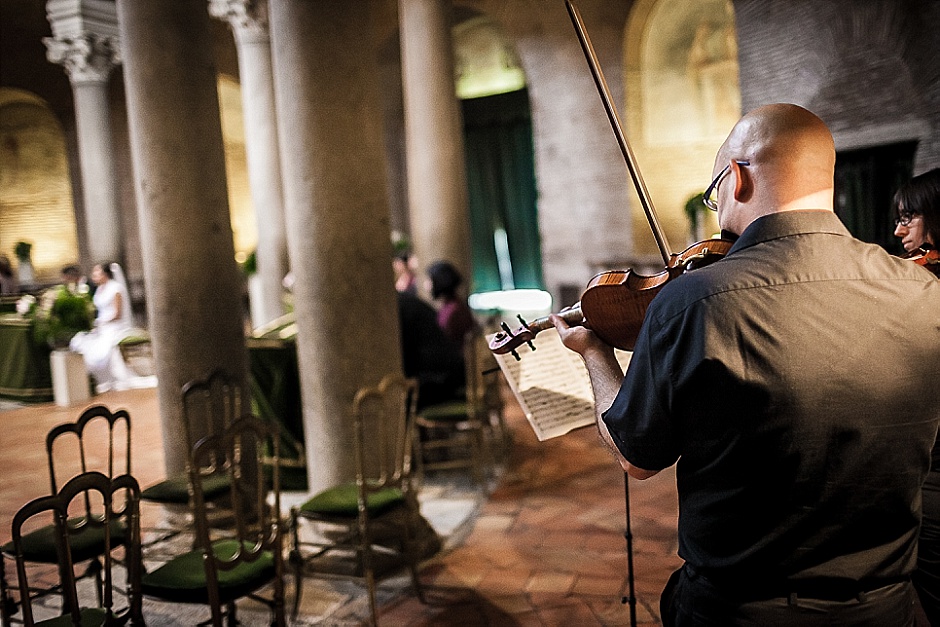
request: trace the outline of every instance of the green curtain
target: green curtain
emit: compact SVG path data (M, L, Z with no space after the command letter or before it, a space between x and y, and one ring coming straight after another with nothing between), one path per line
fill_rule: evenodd
M899 254L903 252L899 239L893 235L895 216L892 211L892 202L895 191L912 176L914 154L917 142L905 142L890 145L838 153L836 163L835 186L835 205L837 213L852 234L865 241L878 244L893 254Z
M473 275L471 289L475 292L514 288L543 288L541 249L537 217L537 195L535 181L532 133L527 90L520 91L462 101L465 132L465 142L471 227ZM506 246L501 253L500 243L504 241Z

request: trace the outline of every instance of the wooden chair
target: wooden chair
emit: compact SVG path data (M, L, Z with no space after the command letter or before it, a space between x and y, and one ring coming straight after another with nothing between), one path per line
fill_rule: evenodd
M418 436L416 446L416 472L420 482L428 471L469 468L479 486L485 490L496 461L496 451L506 450L506 432L502 416L502 400L497 377L493 376L496 363L486 345L484 336L479 330L468 334L465 340L464 355L466 370L466 398L432 405L422 409L417 415Z
M127 410L112 411L101 404L86 408L75 422L58 425L49 431L46 438L46 450L51 490L49 495L55 495L66 479L96 469L108 477L131 473L131 426ZM100 591L102 585L101 576L102 564L99 558L105 553L105 534L100 525L86 525L71 538L72 558L75 564L88 563L83 576L93 576ZM40 564L57 564L60 556L56 541L55 526L51 524L33 530L23 538L22 557L24 561ZM16 604L10 596L4 570L4 560L0 558L0 608L4 624L10 624L16 611ZM112 541L125 542L127 530L118 518L109 531ZM58 591L57 587L31 590L35 598ZM13 543L9 542L0 548L5 556L13 556ZM86 502L86 510L83 514L84 519L91 516L90 503ZM107 455L100 455L106 445Z
M95 470L78 475L67 482L56 494L35 499L22 507L14 516L12 526L12 543L24 623L28 626L35 625L54 627L61 625L143 625L140 589L140 579L142 568L140 549L139 486L133 477L125 474L113 479ZM30 533L26 532L29 526L37 523L43 528L52 528L56 547L59 582L66 603L62 610L49 611L52 617L38 621L32 604L35 599L30 582L27 554ZM74 568L85 537L90 534L103 537L104 549L101 554L103 579L102 586L95 594L85 594L80 597ZM77 500L86 514L78 518L70 514L70 509ZM121 584L117 584L114 575L122 567L126 571ZM111 533L117 527L128 532L120 538ZM119 560L114 552L122 548L124 555ZM124 602L117 601L115 592L120 592Z
M221 627L225 615L229 625L236 625L236 601L247 596L268 603L273 611L275 625L285 625L282 545L279 478L277 459L278 442L267 425L256 417L248 415L239 419L219 433L204 437L193 448L188 465L193 496L193 514L196 530L196 549L174 557L142 577L142 589L145 596L169 602L203 604L210 607L212 626ZM224 477L234 519L233 527L223 530L213 528L209 516L207 496L204 486L220 475ZM273 460L270 487L264 479L265 456ZM272 599L256 596L258 589L273 583ZM273 448L265 453L265 442L270 442ZM268 503L269 487L274 503Z
M243 390L226 372L220 369L212 372L204 378L188 382L181 388L181 401L183 409L183 426L187 447L192 447L200 437L220 432L232 424L242 413ZM181 520L162 529L152 543L158 543L189 529L191 525L187 519L192 506L189 468L144 489L141 496L144 502L162 505ZM224 497L229 491L228 477L218 473L201 484L204 500L208 503L213 503Z
M376 387L364 388L355 395L353 406L356 480L320 492L300 506L291 509L292 546L289 560L295 572L297 592L293 614L296 618L300 604L304 576L361 580L366 585L373 625L377 623L376 580L408 566L416 594L424 603L424 597L417 571L419 556L416 530L420 515L417 499L412 487L411 469L414 421L417 393L417 381L390 374ZM301 524L311 523L306 535L301 539Z

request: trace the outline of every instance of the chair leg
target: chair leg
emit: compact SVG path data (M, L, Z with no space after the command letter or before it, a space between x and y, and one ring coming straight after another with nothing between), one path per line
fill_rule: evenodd
M238 623L236 612L236 605L234 601L227 603L227 623L228 627L237 627Z
M295 589L294 604L291 616L292 620L296 620L299 613L299 609L303 590L303 558L300 551L299 530L299 524L298 515L296 510L292 510L291 514L290 527L293 545L289 554L288 560L294 571L295 579Z
M299 613L299 610L303 588L303 561L297 549L290 552L289 560L294 571L295 583L295 592L294 603L291 615L292 620L296 620Z
M17 604L11 593L6 581L5 564L5 557L0 554L0 617L3 625L11 625L11 616L17 612Z

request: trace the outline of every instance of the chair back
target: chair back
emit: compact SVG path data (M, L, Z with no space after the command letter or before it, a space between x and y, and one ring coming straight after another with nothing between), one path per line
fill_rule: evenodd
M109 478L122 474L131 474L131 426L128 412L122 409L113 412L102 404L86 408L75 422L58 425L49 431L46 438L46 446L52 495L56 493L60 482L57 476L57 463L59 474L70 477L93 470L97 470ZM70 438L76 439L76 446L69 449L68 461L63 460L62 448ZM106 466L102 461L101 451L103 442L107 442Z
M268 424L253 415L244 415L221 432L202 438L193 448L190 460L190 478L193 496L193 507L198 546L203 550L209 600L214 612L220 607L219 572L233 569L242 564L273 558L275 597L283 605L283 570L280 513L280 482L278 458L279 450L278 440ZM202 482L217 474L227 475L229 482L229 496L235 524L223 531L214 526L210 537L210 524ZM226 542L230 550L222 551L216 550L220 542ZM265 471L266 464L270 469L266 480Z
M181 389L184 428L187 440L187 447L191 448L201 438L221 432L232 424L243 412L244 388L223 369L216 369L202 379L197 379L187 382Z
M354 398L353 409L355 426L357 483L360 494L360 508L365 508L365 500L369 493L389 488L397 488L407 495L411 491L413 446L417 400L417 381L398 375L388 375L381 380L378 386L361 389Z
M480 328L468 334L465 349L465 360L467 364L467 399L474 411L479 412L479 417L486 422L491 422L494 418L501 422L504 403L501 386L501 376L498 364L488 344L485 333Z
M140 587L142 569L139 519L140 489L135 478L126 474L113 478L96 471L88 471L73 477L55 494L30 501L14 515L12 526L12 542L24 622L27 626L35 624L30 592L31 588L27 573L23 539L30 527L46 525L52 520L58 557L59 577L65 603L64 612L70 615L72 625L84 624L82 617L90 609L85 599L79 599L72 555L72 541L76 536L90 532L96 526L104 536L105 551L102 555L104 577L101 597L93 595L104 618L104 625L120 625L130 621L136 624L143 624ZM123 544L112 537L113 522L123 517L128 531L123 561L127 574L126 606L115 608L113 592L115 588L113 573L117 561L112 552ZM77 517L69 514L74 502L80 498L85 509L94 502L93 515Z

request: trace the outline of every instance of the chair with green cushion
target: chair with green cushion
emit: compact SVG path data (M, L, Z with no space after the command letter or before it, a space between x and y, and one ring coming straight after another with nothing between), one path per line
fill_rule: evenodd
M125 474L113 479L97 471L83 472L71 479L56 494L38 498L21 507L14 516L12 526L12 544L24 624L46 627L81 625L143 625L140 579L142 568L140 548L139 487L133 476ZM33 607L34 597L26 553L32 528L52 529L59 583L65 602L61 609ZM101 536L104 547L99 556L102 562L102 586L96 593L79 595L75 566L78 560L76 541L90 534ZM79 499L84 509L93 508L94 514L78 518L69 515L70 506ZM119 539L111 531L118 528L126 531ZM123 555L119 560L112 554L123 547ZM115 578L115 573L123 569L124 574Z
M295 618L299 610L304 577L347 578L363 581L366 585L373 624L377 623L376 581L407 566L410 571L416 594L425 602L416 567L420 558L417 538L420 516L416 495L413 490L411 469L414 421L417 393L417 381L390 374L376 387L364 388L356 394L352 408L352 422L356 476L354 480L320 492L298 507L291 508L292 545L290 559L296 577Z
M131 472L131 430L129 414L126 410L113 411L102 405L86 408L75 422L58 425L49 431L46 438L46 448L52 496L66 479L95 469L110 477ZM102 565L99 558L105 551L105 538L102 526L88 525L70 538L72 557L74 564L88 563L83 576L94 576L99 589L102 585L100 575ZM56 536L55 527L51 523L43 528L34 529L22 538L23 560L39 564L57 564L59 556L55 542ZM0 558L0 610L5 625L11 623L17 606L9 596L3 559ZM112 539L118 543L126 540L126 530L118 519L110 531ZM72 523L76 524L91 515L91 504L86 502L85 512L79 516L73 515ZM31 592L36 597L55 592L56 588L36 589ZM10 542L0 547L2 554L11 557L14 545Z
M219 432L233 423L236 418L241 415L244 398L243 388L239 385L222 369L214 371L204 378L188 382L181 388L182 419L187 447L192 447L197 440L204 436ZM141 496L144 502L162 505L170 512L188 520L191 504L190 480L188 469L184 470L144 489ZM228 495L230 486L227 476L219 475L202 483L203 495L207 503L214 503ZM152 543L160 542L189 529L192 525L185 523L172 525L163 529Z
M150 334L144 329L133 329L118 342L118 347L120 354L129 370L138 376L151 376L155 374Z
M272 434L268 426L256 417L248 415L237 420L222 432L202 438L195 446L190 457L189 468L193 497L193 514L196 530L196 549L173 557L142 577L142 591L146 597L174 603L204 604L210 607L212 626L221 627L225 615L230 625L236 625L236 601L247 596L271 605L275 625L285 626L282 542L277 438L273 438L273 449L265 450L265 443L270 441ZM234 520L232 527L222 530L212 527L203 484L218 475L227 476L227 494ZM263 479L266 460L272 467L270 484ZM259 596L257 592L270 584L272 588L270 598Z
M502 448L502 442L494 443L494 429L498 427L503 437L501 397L489 382L499 379L486 379L487 375L495 365L481 332L477 330L467 334L464 347L464 357L466 369L466 398L426 406L419 411L416 421L418 432L416 459L416 473L420 482L428 471L469 468L477 484L485 490L487 486L487 479L495 465L494 444ZM493 425L493 417L498 419Z

